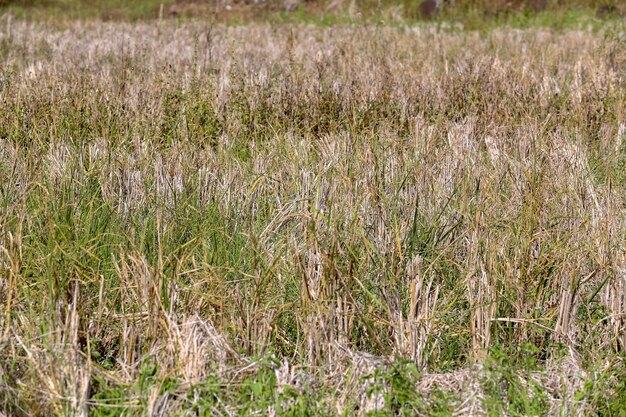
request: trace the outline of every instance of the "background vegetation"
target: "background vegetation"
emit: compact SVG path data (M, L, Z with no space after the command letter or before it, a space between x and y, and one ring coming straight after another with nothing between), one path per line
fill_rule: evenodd
M421 0L125 0L106 0L96 1L74 0L0 0L0 8L22 18L40 20L65 21L69 18L108 20L144 20L158 18L201 18L223 23L272 22L305 22L323 24L381 23L398 25L425 20L454 23L473 30L484 30L504 24L517 27L538 27L574 28L590 26L598 27L607 21L620 21L626 12L623 2L615 0L441 0L437 13L432 16L423 14L420 8Z
M623 415L626 409L626 122L624 118L624 26L618 19L552 29L513 29L498 23L478 32L442 24L419 25L367 23L327 26L300 23L225 25L209 19L140 21L58 20L27 19L5 14L0 20L0 413L11 416L406 415Z

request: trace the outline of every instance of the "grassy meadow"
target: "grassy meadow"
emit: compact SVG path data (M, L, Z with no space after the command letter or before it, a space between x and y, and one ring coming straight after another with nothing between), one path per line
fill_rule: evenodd
M52 22L6 14L0 16L0 416L479 416L626 416L626 37L621 20L563 28L493 26L483 32L434 23L321 25L302 22L225 24L203 19L123 20L78 19Z

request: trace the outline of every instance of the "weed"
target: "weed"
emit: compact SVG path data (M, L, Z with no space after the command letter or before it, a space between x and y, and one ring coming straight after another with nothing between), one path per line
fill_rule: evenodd
M549 16L524 10L523 16L503 14L480 31L445 28L442 15L436 26L401 26L362 23L333 27L297 24L208 25L200 21L43 21L0 17L0 303L0 412L10 415L354 415L581 414L618 415L624 406L625 247L624 130L623 28L613 21L602 28L549 30L534 27Z

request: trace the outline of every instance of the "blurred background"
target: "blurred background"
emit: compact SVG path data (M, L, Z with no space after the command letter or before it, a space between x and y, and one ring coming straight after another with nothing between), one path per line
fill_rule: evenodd
M623 20L626 11L625 2L618 0L103 0L99 1L77 0L0 0L0 14L7 13L26 18L83 18L109 20L136 20L141 19L209 17L217 20L240 22L252 20L295 21L312 21L331 24L365 20L404 23L421 20L458 22L468 28L479 28L492 23L508 23L514 26L559 26L609 20Z

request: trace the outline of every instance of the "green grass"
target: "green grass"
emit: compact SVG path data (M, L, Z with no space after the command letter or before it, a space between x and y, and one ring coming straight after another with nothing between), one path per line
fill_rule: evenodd
M178 17L182 21L198 18L234 25L244 25L251 22L270 22L276 24L312 24L324 26L366 24L378 24L404 26L429 22L444 30L470 30L489 31L505 26L513 28L552 28L557 30L586 29L590 27L599 30L612 26L620 27L624 11L610 1L569 1L550 6L547 10L536 11L526 8L507 7L495 1L463 2L443 8L440 14L432 21L425 21L418 12L419 1L411 0L404 2L382 1L375 2L367 1L358 3L355 8L343 7L327 10L328 2L312 2L300 5L292 12L286 12L279 1L268 8L251 5L229 12L219 7L217 15L211 8L198 9ZM175 0L107 0L95 2L79 0L6 0L0 3L0 9L22 18L38 20L66 21L72 19L131 21L156 19L162 8L167 19L169 7L175 4ZM607 5L615 9L603 15L598 14L598 10Z
M51 21L0 19L0 147L0 391L0 410L7 415L267 415L468 415L528 415L569 414L617 416L624 412L624 223L624 88L621 26L611 21L601 28L549 30L530 22L497 24L487 30L434 30L429 26L346 25L333 28L296 23L232 26L200 21L133 22L65 21L61 27Z
M133 21L138 20L153 19L157 17L162 4L166 7L174 2L170 0L109 0L93 1L71 0L19 0L15 1L8 0L0 2L0 9L13 14L20 18L61 20L72 19L81 19L128 20Z

